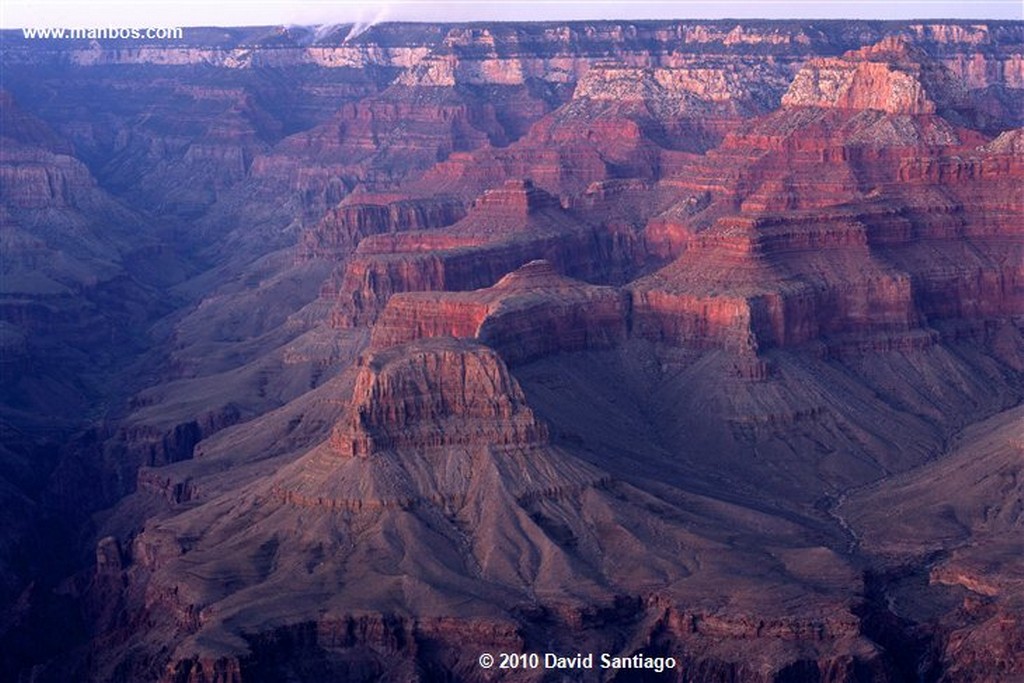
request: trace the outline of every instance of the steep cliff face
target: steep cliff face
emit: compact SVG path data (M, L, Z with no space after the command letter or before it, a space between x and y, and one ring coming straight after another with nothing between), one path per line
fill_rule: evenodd
M797 344L830 336L883 334L901 345L921 336L914 330L950 317L978 319L1020 309L1017 259L1005 263L997 253L1016 242L1017 229L1004 219L1017 213L1010 185L1019 172L1005 155L1013 146L1011 135L992 147L978 147L978 133L953 126L937 116L924 82L943 85L936 66L898 40L888 40L837 59L813 62L797 75L779 110L726 137L722 145L679 176L695 194L649 223L649 233L661 250L680 257L656 276L638 282L636 312L639 328L660 339L711 338L750 348ZM953 235L969 240L973 255L956 257L958 266L929 265L929 256ZM948 188L940 198L930 189L937 182ZM723 210L739 212L739 218L716 218ZM969 311L982 300L995 309Z
M491 288L465 293L407 293L392 296L373 330L371 346L381 348L407 343L417 339L437 337L475 338L499 352L506 363L517 364L556 353L612 348L626 339L630 303L624 292L608 287L592 286L560 276L547 261L532 261L504 277Z
M299 255L299 260L323 259L333 261L341 261L351 254L362 239L371 235L411 230L424 230L448 226L465 216L465 209L457 199L445 197L413 199L374 196L350 195L346 200L326 213L320 221L303 234Z
M5 90L0 92L0 103L3 107L2 121L5 144L3 150L3 193L0 197L9 211L50 208L67 210L96 199L96 182L87 169L74 155L72 146L42 121L23 110L10 93Z
M35 42L5 33L0 212L3 228L2 417L0 500L11 530L0 539L0 667L40 681L491 680L476 662L483 651L673 655L672 681L990 680L1020 675L1018 404L1024 395L1023 84L1020 22L749 22L722 21L225 29L196 29L176 44ZM95 537L30 584L45 509L72 526L117 498L96 520ZM508 680L546 680L557 672L523 669Z
M468 353L455 348L403 356L393 362L386 353L368 358L356 381L351 423L336 431L330 442L343 457L371 457L378 451L488 444L499 446L525 447L546 441L546 428L535 420L521 391L501 361L489 350Z
M935 113L937 106L922 82L928 74L922 67L919 60L921 53L915 52L904 42L893 37L870 47L851 52L838 59L813 60L799 72L782 100L783 106L815 106L846 109L871 109L893 114L907 114L918 115Z
M344 328L374 321L392 294L409 291L468 290L489 286L507 273L532 260L545 258L566 274L592 280L608 280L628 269L631 252L621 247L611 234L563 209L557 199L527 181L510 181L501 187L487 192L478 200L465 218L448 228L422 232L407 232L371 237L362 241L347 266L338 296L339 302L331 322Z

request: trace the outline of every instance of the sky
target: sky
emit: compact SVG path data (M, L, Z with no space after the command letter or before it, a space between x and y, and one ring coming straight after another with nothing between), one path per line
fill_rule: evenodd
M385 2L368 2L361 0L57 0L0 0L0 28L48 27L89 28L191 26L232 26L314 24L393 21L422 21L427 22L604 19L642 19L789 18L823 19L836 18L892 19L943 18L1024 20L1024 0L577 0L517 0L508 2L481 0L389 0Z

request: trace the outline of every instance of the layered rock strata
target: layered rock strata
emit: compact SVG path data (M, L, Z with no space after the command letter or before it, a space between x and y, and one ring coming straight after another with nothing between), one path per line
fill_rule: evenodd
M379 451L409 449L439 449L451 446L482 444L525 447L546 442L546 428L535 420L521 391L501 361L490 350L480 349L467 352L457 346L420 353L404 354L392 360L386 352L367 358L357 380L350 424L334 432L331 443L343 457L370 457Z
M629 300L624 292L608 287L592 286L560 276L547 261L533 261L505 276L491 288L463 293L406 293L392 296L373 330L372 347L383 348L406 343L417 339L446 336L477 339L498 351L507 364L517 364L555 353L612 348L627 339Z
M449 228L424 232L412 231L371 237L362 241L347 266L332 322L341 328L374 321L392 294L408 291L469 290L492 285L507 273L532 260L545 258L566 274L599 281L627 267L629 253L620 252L611 236L562 209L557 199L526 181L511 181L505 185L484 194L465 218Z

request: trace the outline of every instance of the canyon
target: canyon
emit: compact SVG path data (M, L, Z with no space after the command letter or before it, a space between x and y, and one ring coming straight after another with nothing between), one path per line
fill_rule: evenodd
M583 681L1008 681L1024 678L1024 479L1024 22L741 21L377 24L352 38L349 27L192 28L177 42L30 40L6 31L0 97L0 373L0 510L0 672L11 681L548 681L544 669L481 669L482 652L671 656L678 664L653 678L631 670L556 672Z

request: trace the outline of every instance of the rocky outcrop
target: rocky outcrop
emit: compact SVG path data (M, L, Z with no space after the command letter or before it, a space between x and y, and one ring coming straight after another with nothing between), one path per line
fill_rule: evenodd
M935 50L935 44L921 37L926 27L918 26L900 34L888 36L875 44L851 51L839 58L810 60L797 75L783 99L783 104L795 106L815 106L878 110L887 112L917 115L938 112L972 127L996 134L1007 125L1020 125L1023 112L1021 94L1021 56L1013 51L1000 49L986 27L977 26L978 33L969 37L966 31L960 36L965 44L984 44L989 47L969 54L952 55L944 45Z
M952 101L945 72L901 39L889 39L837 59L812 61L796 78L780 110L726 136L721 146L679 173L677 182L691 194L647 222L647 242L662 254L679 258L656 276L634 283L635 332L662 340L695 340L744 350L806 343L815 339L881 335L878 348L915 348L932 343L927 321L1006 315L1021 308L1017 293L1018 269L996 257L996 246L1018 230L1012 225L1020 211L1010 186L1019 173L1011 133L986 146L978 147L978 135L934 115L934 100L924 101L929 87L940 102ZM925 245L969 235L973 248L940 276L928 263ZM949 188L945 199L923 189L925 185ZM822 71L834 68L844 75L841 84ZM720 218L722 210L737 217Z
M988 236L987 220L977 216L972 224L979 227L971 254L963 253L958 264L939 272L927 268L926 243L950 238L940 227L945 223L951 231L963 234L964 224L960 218L943 219L940 208L920 213L916 207L895 213L870 209L822 224L821 219L760 219L743 224L730 219L686 239L684 254L655 277L634 282L634 333L663 340L716 340L741 349L796 345L824 337L862 334L919 337L915 330L931 321L1011 315L1021 307L1019 291L1020 272L1017 265L1001 261L997 254L1015 229L1000 219L1002 237ZM793 259L798 252L804 264L814 263L813 271L796 272ZM934 234L926 237L911 226L931 224ZM948 206L951 216L960 209ZM985 204L974 200L979 209Z
M531 260L547 259L561 272L588 280L607 280L628 269L631 252L620 247L611 235L581 220L561 207L556 199L529 182L511 181L502 187L485 193L465 218L449 228L424 232L407 232L371 237L363 240L348 264L338 296L339 300L332 322L339 327L361 325L375 320L392 294L409 291L468 290L491 286L503 276Z
M148 424L125 425L118 437L123 447L121 455L146 466L160 466L192 458L195 447L204 437L238 422L242 416L237 406L229 404L186 423L177 424L165 431L163 426Z
M269 143L281 137L282 124L256 103L251 95L241 93L238 99L212 121L202 136L190 143L183 157L183 163L196 173L213 168L217 171L210 180L215 191L219 192L244 178L256 155L266 151Z
M833 62L824 62L805 69L799 73L782 101L785 106L818 106L848 109L873 109L895 114L929 114L935 112L935 103L928 98L920 81L914 74L896 69L887 64L872 62L862 62L852 65L840 60Z
M879 44L848 53L839 59L813 60L799 72L782 100L783 106L815 106L848 109L872 109L894 114L933 114L937 107L922 83L921 64L911 61L911 48L897 38L888 38Z
M612 348L626 339L630 304L625 293L609 287L592 286L560 276L547 261L533 261L505 276L491 288L463 293L408 293L393 295L373 329L372 346L384 348L430 337L474 338L497 350L508 364L517 364L555 353Z
M412 448L441 448L457 445L483 444L523 447L545 442L547 435L546 427L538 422L527 405L521 390L501 360L489 349L442 343L425 347L379 353L366 359L355 386L350 422L335 432L330 442L343 457L372 457L377 451Z
M759 220L723 220L691 239L683 255L657 276L634 284L634 325L637 335L684 344L723 344L740 351L801 344L826 336L855 332L863 334L908 332L919 319L912 300L911 278L874 260L868 251L866 229L855 221L833 222L826 228L813 219L806 222ZM790 257L799 252L804 263L815 262L814 274L792 271ZM844 259L860 263L853 269L834 257L841 253Z
M263 207L260 201L255 205L284 223L294 221L289 228L296 231L300 225L313 226L324 219L324 229L314 228L309 236L314 252L318 243L329 247L334 238L329 236L338 217L333 211L350 193L374 195L393 194L387 202L417 197L428 198L430 204L443 189L433 182L425 182L420 188L394 196L395 184L411 182L441 160L474 150L506 145L551 108L551 104L525 86L509 86L485 98L460 88L394 84L377 94L344 104L327 120L314 127L284 138L274 149L253 159L248 180L237 192L246 203L252 195L288 197L288 205ZM251 231L238 229L237 240L248 243L254 241ZM453 202L469 203L473 196L453 192ZM282 233L270 230L265 238L282 242ZM458 216L451 214L436 218L449 222ZM266 222L265 215L256 222Z
M304 233L297 258L301 261L315 259L325 259L339 261L349 256L363 238L378 234L412 230L425 230L447 226L464 217L465 213L462 203L455 199L442 197L417 199L362 197L358 195L352 195L329 212L314 226ZM379 203L370 200L378 199Z
M27 210L49 208L75 208L81 202L86 201L82 195L96 194L96 182L83 163L70 156L8 142L4 146L0 160L0 178L3 182L3 190L0 194L0 200L12 210Z

